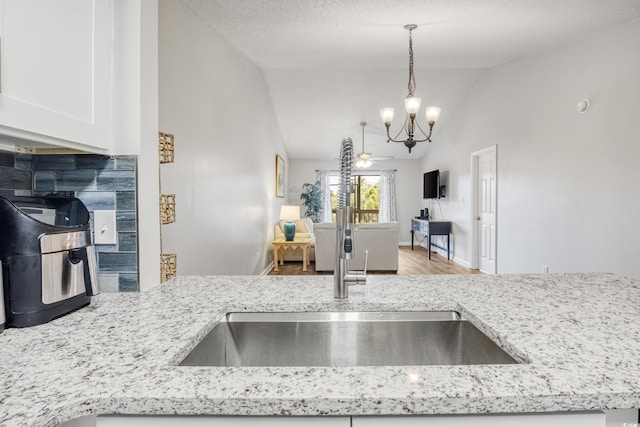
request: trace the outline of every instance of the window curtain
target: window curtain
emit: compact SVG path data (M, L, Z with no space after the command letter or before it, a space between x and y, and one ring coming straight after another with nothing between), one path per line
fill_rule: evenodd
M317 180L320 184L322 207L321 222L332 222L331 190L330 189L330 171L326 170L319 170L317 173Z
M380 205L379 222L393 222L397 221L396 206L395 175L395 171L391 170L384 170L380 172Z

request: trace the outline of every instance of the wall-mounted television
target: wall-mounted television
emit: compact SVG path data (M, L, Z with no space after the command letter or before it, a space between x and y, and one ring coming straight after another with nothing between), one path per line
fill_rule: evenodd
M439 198L440 178L439 170L434 170L423 174L423 199L430 199Z

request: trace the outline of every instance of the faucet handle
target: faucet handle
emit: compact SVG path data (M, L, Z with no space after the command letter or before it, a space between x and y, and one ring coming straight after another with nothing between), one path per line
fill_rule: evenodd
M345 275L344 280L347 285L362 284L366 284L367 278L367 270L368 254L368 250L365 250L364 270L347 270Z

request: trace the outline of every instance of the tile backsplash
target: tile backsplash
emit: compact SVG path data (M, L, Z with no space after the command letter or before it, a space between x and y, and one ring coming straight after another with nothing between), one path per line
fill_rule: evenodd
M77 197L86 205L93 220L93 210L116 210L117 243L113 245L96 245L99 285L102 292L128 292L138 291L137 245L136 175L136 157L113 157L87 154L69 155L31 155L0 153L0 195L31 195L35 196L56 195Z

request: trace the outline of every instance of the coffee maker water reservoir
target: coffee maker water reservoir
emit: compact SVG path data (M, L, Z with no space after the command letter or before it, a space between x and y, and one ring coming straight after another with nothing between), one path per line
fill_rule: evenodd
M91 296L97 294L97 275L94 249L92 245L88 211L82 202L76 198L46 197L0 197L0 260L4 282L6 326L22 327L38 325L89 304Z

